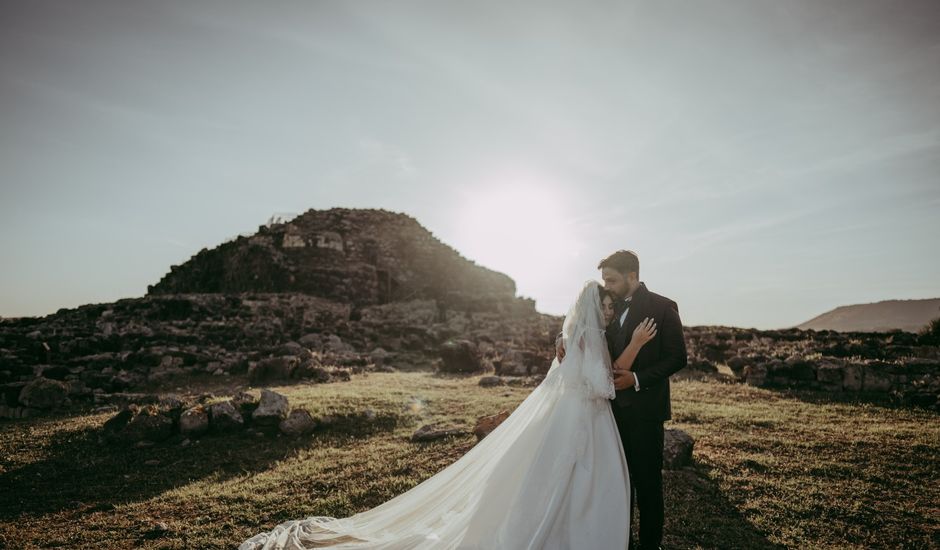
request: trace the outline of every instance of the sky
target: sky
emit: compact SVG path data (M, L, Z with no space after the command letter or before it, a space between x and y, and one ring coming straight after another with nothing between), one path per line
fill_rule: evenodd
M408 213L467 258L513 277L520 295L535 298L538 311L562 315L586 279L598 279L597 261L619 248L637 251L646 287L677 301L684 324L776 328L793 326L839 305L940 296L940 5L933 0L674 0L569 2L443 1L172 2L0 0L0 316L46 315L61 308L141 296L174 265L279 216L332 207L379 208Z

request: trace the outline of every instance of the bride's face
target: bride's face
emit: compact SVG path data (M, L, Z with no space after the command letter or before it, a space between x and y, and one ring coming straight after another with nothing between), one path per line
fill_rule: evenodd
M605 324L609 324L613 319L614 315L613 300L609 294L605 294L605 295L602 301L602 311L604 319Z

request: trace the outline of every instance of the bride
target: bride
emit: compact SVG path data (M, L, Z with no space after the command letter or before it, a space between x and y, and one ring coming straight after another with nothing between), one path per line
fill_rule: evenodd
M630 518L629 500L630 484L626 460L609 402L615 395L610 358L603 330L612 315L606 290L596 281L587 281L563 322L563 334L568 352L560 362L556 356L543 380L500 425L451 465L411 489L375 507L342 519L319 515L285 522L243 541L238 550L307 549L311 548L407 550L418 549L627 549L629 542ZM627 361L656 333L652 323L640 323L625 354Z

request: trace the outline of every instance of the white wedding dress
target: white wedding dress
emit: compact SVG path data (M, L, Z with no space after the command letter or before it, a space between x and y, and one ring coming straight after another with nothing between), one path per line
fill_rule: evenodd
M345 518L315 516L284 522L243 542L238 550L305 549L313 548L406 550L423 549L497 550L554 549L614 550L628 548L630 518L628 469L609 400L615 397L597 283L588 281L566 317L563 328L567 353L563 361L554 360L544 379L500 425L455 462L413 488L373 508Z

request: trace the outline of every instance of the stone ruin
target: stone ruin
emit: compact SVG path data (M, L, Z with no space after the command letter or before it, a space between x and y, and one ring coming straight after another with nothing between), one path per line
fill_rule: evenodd
M689 357L689 367L684 375L724 376L730 380L766 388L814 390L845 395L881 396L903 405L913 405L940 410L940 347L931 336L898 331L884 333L819 331L794 329L766 331L725 327L685 327L685 335Z

